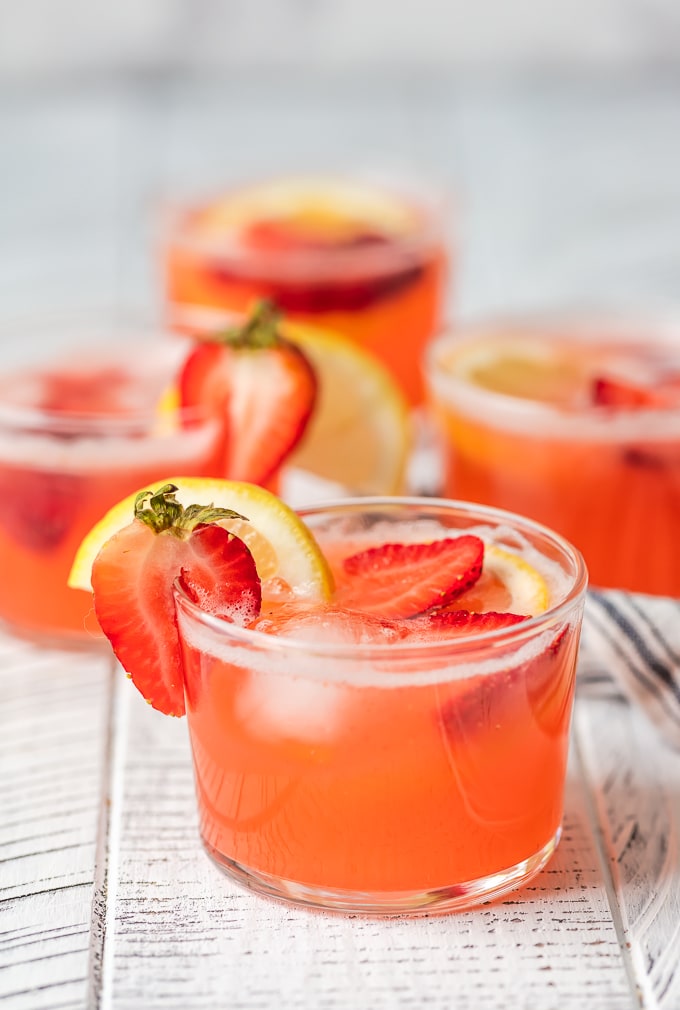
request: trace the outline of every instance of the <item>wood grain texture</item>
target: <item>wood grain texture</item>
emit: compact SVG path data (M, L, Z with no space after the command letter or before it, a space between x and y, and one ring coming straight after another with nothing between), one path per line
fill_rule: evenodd
M601 830L604 850L616 891L616 906L620 911L627 954L644 1007L674 1010L680 1005L680 854L677 843L680 830L680 755L663 742L657 730L642 712L620 699L594 700L578 708L578 747L583 756Z
M563 840L552 864L529 888L494 905L442 918L378 921L291 909L239 890L211 865L198 842L186 724L153 714L119 674L112 706L105 661L40 651L0 637L0 998L4 1010L191 1010L225 1006L237 1010L451 1007L604 1010L673 1010L680 1005L679 869L680 768L642 716L614 697L578 699ZM272 152L283 169L378 161L429 165L465 198L465 254L455 306L468 314L602 298L676 299L680 284L680 132L676 129L679 89L673 81L639 81L621 88L496 86L487 82L404 81L396 90L377 81L323 79L313 88L295 78L272 87L260 79L230 91L220 80L179 78L165 82L125 81L83 91L50 89L0 99L5 184L0 195L0 312L6 319L53 307L108 304L116 314L132 305L157 310L160 297L155 245L158 209L168 194L222 185L271 170ZM109 719L116 727L109 767L106 734Z
M90 968L92 904L95 884L95 863L108 725L111 662L106 654L71 653L39 649L4 636L0 638L0 940L0 999L14 1010L87 1007Z
M505 900L473 911L442 917L385 920L324 914L285 906L238 889L203 855L198 838L186 725L156 716L124 682L118 689L131 695L121 706L119 730L126 742L119 750L115 773L124 783L114 818L119 827L111 967L104 1001L120 1010L156 1006L174 1010L223 1005L239 1010L284 1006L301 1010L354 1006L370 1008L451 1007L453 992L458 1007L618 1008L630 1005L630 989L589 813L577 767L573 767L568 782L564 835L555 860L532 884Z

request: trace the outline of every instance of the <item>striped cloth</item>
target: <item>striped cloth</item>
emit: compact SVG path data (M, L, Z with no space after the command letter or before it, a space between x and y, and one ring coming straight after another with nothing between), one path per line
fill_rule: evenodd
M586 603L579 666L579 688L592 692L610 689L613 683L626 698L642 707L657 726L671 746L680 750L680 600L631 594L621 591L590 590Z

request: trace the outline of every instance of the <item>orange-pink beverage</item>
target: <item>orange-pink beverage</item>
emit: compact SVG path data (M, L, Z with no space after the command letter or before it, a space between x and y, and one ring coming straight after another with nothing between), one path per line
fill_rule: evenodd
M514 888L538 871L552 855L560 835L576 656L586 579L581 556L558 536L521 518L479 507L433 499L361 499L301 512L330 561L336 577L335 597L324 606L286 600L279 585L252 628L242 628L207 615L177 589L178 620L185 665L187 707L202 838L209 854L226 873L256 890L307 904L370 912L450 910ZM474 531L486 541L485 569L478 583L455 602L456 608L505 609L534 605L540 612L513 626L463 637L436 633L428 616L395 622L359 612L343 573L344 557L385 542L425 542Z
M442 202L430 192L396 187L370 181L335 178L295 178L277 180L227 192L222 198L191 207L178 216L169 239L166 261L166 286L172 321L182 329L200 328L200 309L246 312L255 300L268 297L290 318L341 332L377 355L389 367L412 403L422 402L423 393L419 362L422 350L439 325L446 268Z
M426 367L435 412L440 422L446 448L446 493L518 511L558 530L583 551L593 585L680 597L680 568L677 545L680 539L680 332L675 328L583 320L541 322L537 320L483 326L441 338L431 347Z
M225 434L221 422L195 411L178 411L163 394L172 379L179 344L145 341L139 344L81 351L63 358L4 373L0 382L0 568L0 620L14 632L34 639L69 645L96 643L100 633L92 609L92 594L67 587L67 579L79 543L99 519L124 496L172 473L220 476Z

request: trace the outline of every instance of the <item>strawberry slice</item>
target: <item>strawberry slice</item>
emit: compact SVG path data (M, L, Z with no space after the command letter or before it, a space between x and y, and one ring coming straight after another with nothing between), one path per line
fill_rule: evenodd
M155 493L148 491L136 496L134 520L108 540L96 557L91 573L96 615L120 662L146 700L156 709L166 714L181 716L185 711L182 664L173 593L173 582L178 578L186 592L206 611L244 626L259 614L261 603L260 582L252 556L244 543L217 523L222 518L243 518L231 510L193 505L184 509L175 499L176 486L169 483Z
M659 381L652 384L640 383L618 377L598 376L593 381L591 393L593 403L598 406L626 409L664 409L680 406L680 375L671 375L659 379Z
M512 626L528 619L526 615L518 615L513 613L492 611L486 612L473 612L466 610L448 610L428 615L429 632L436 631L441 631L446 637L463 635L469 635L485 633Z
M265 485L301 438L311 416L316 396L317 380L311 365L301 350L281 336L278 330L278 315L268 302L260 302L249 320L240 328L219 334L212 341L199 343L185 362L179 381L181 402L188 406L203 405L220 416L227 415L229 435L223 475L230 479Z
M482 571L485 546L480 538L472 535L464 535L459 537L442 539L427 543L387 543L361 552L344 559L344 574L349 577L338 590L339 601L343 606L393 619L412 617L432 609L445 606L476 582Z

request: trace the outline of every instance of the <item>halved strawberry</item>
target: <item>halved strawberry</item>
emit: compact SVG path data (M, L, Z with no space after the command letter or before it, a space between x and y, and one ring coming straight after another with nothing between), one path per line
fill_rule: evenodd
M218 334L209 342L199 343L184 364L179 383L182 404L190 406L201 405L221 416L227 415L229 436L223 475L229 479L265 485L303 435L315 404L317 381L313 368L301 350L281 336L278 330L278 315L269 303L261 302L243 327Z
M185 711L181 655L173 595L173 582L178 578L189 595L206 611L244 625L257 617L261 604L260 580L251 553L243 542L216 523L219 519L241 517L231 510L193 505L185 508L175 500L176 485L168 484L155 493L148 491L136 496L133 521L108 540L94 561L91 574L96 616L119 661L145 699L158 711L180 717Z
M680 406L680 374L665 375L652 383L638 382L620 377L598 376L592 381L592 401L597 406L627 409L663 409Z
M425 543L387 543L361 552L344 559L344 573L348 577L338 589L338 602L343 606L360 610L365 613L375 613L386 618L408 618L448 604L475 582L481 574L484 555L484 542L473 534Z

